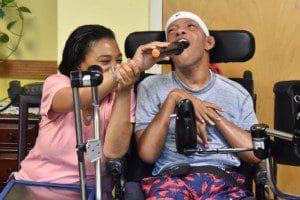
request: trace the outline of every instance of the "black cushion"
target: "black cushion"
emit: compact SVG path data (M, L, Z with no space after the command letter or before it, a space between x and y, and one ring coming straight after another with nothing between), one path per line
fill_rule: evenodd
M250 32L242 30L228 30L224 31L210 31L210 34L215 37L216 42L216 46L210 51L210 59L211 63L232 62L244 62L248 60L253 57L255 49L255 41L253 36ZM148 43L154 41L165 41L165 33L162 31L145 31L141 32L134 32L128 35L125 42L125 53L128 58L132 58L136 50L140 45Z

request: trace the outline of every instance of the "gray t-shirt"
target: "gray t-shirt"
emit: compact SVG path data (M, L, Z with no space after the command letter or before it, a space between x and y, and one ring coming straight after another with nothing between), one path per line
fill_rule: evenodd
M226 112L220 112L221 115L242 129L249 130L252 125L257 123L257 119L253 107L252 99L249 93L241 85L222 76L210 72L211 76L210 82L206 86L199 90L195 90L188 87L177 77L175 72L169 72L169 73L157 75L152 75L141 82L138 87L137 100L136 117L135 132L146 128L151 122L161 108L170 91L175 88L185 89L195 96L204 101L213 103L224 109ZM172 166L181 163L188 163L194 166L209 165L225 168L240 165L240 159L234 154L199 154L195 153L189 156L186 156L177 152L175 139L175 120L173 117L169 125L166 141L160 156L155 164L152 174L156 175ZM218 131L214 126L208 125L206 129L208 134L213 140L208 142L210 148L226 148L230 147L223 136Z

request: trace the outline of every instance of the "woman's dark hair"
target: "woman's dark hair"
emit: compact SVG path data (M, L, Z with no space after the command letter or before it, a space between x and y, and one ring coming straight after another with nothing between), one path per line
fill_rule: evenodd
M99 25L84 25L75 29L71 34L67 40L63 52L62 60L59 66L59 71L63 74L69 77L70 76L70 72L78 69L80 65L84 60L87 53L95 42L99 41L100 39L107 38L115 39L114 33L109 29L103 26Z

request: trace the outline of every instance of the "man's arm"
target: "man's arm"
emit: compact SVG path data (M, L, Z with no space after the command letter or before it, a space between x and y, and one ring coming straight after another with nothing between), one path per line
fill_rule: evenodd
M153 163L156 161L160 154L164 145L167 134L170 121L170 114L172 114L176 105L175 101L174 100L171 95L168 95L168 96L160 110L153 120L146 129L138 131L135 136L136 141L139 154L140 158L145 162L149 163Z
M257 123L257 121L254 110L253 105L252 99L250 95L248 95L242 100L244 101L240 103L241 107L238 112L238 116L239 121L235 124L228 120L222 116L220 116L220 120L214 120L215 126L218 131L222 134L230 146L234 148L253 148L251 134L244 130L249 130L251 125ZM247 151L238 153L239 157L246 161L250 163L257 163L261 161L261 160L254 156L253 151ZM216 111L212 109L207 109L214 113L220 115Z
M252 142L251 135L247 132L239 128L225 118L221 116L220 115L220 120L214 122L217 129L224 137L231 147L238 148L252 148ZM238 153L239 157L246 161L246 162L253 163L259 163L261 160L254 156L254 155L253 151L246 151L244 152Z
M136 139L138 150L140 156L145 162L152 163L156 161L160 154L164 145L167 134L170 121L170 116L174 111L175 106L179 104L183 99L190 99L191 95L187 92L180 89L175 88L170 92L158 113L153 119L151 123L147 127L146 129L138 131L136 134ZM199 102L198 101L197 108L202 111L202 117L209 113L206 112L207 110L212 109L221 110L219 107L211 103ZM215 117L219 117L217 114L210 113L211 115L209 119L211 121L214 119L219 120ZM202 138L205 138L207 141L206 130L205 133L202 133ZM145 93L144 96L151 96ZM199 117L197 120L199 121Z

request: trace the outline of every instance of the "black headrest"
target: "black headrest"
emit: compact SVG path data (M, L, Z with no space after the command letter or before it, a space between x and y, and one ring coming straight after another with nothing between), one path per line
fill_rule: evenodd
M210 59L211 63L230 62L244 62L250 59L254 55L255 47L255 41L253 36L250 32L242 30L228 30L224 31L210 31L210 34L215 37L216 44L214 48L210 52ZM125 53L127 58L132 58L138 46L154 41L165 41L165 35L164 31L145 31L141 32L134 32L128 35L125 42Z

